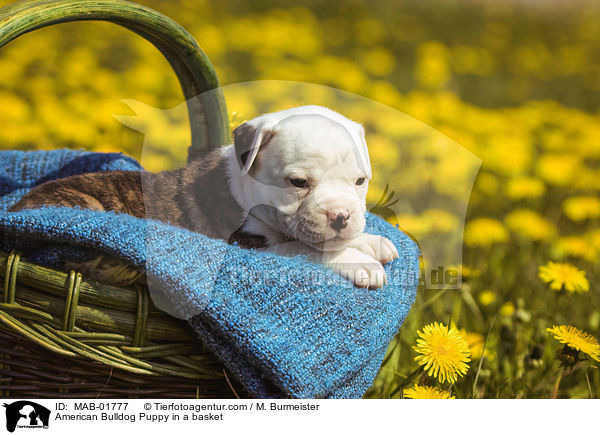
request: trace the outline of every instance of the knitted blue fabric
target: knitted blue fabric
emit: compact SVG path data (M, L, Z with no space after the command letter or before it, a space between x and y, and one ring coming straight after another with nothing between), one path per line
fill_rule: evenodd
M10 213L4 211L31 188L44 181L84 172L115 169L140 169L135 161L119 154L98 154L60 150L45 152L0 152L0 249L5 251L18 250L33 261L55 267L61 258L81 260L102 254L117 257L139 268L145 268L150 285L159 288L183 316L192 315L189 322L205 345L210 348L251 394L258 397L337 398L360 398L371 384L378 370L388 344L402 324L414 300L418 281L418 248L411 239L378 217L367 213L367 232L387 236L397 247L401 257L385 265L389 283L380 290L359 289L336 274L300 257L288 258L244 249L160 222L140 219L127 215L68 208L46 208Z
M142 167L134 160L120 153L94 153L64 149L46 152L4 151L0 152L0 210L5 210L15 203L32 188L46 181L84 173L113 170L138 170Z

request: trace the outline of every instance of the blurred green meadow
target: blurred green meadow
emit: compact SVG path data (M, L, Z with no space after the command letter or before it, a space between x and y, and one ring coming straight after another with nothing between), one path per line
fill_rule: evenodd
M193 34L213 64L225 89L232 127L264 110L300 104L323 104L365 124L374 176L369 189L368 203L378 211L392 189L399 202L380 214L428 246L457 244L463 252L452 265L463 272L461 289L420 287L417 300L396 339L391 344L379 374L367 397L398 398L412 385L437 386L458 398L583 398L600 396L600 375L596 359L576 351L567 362L564 347L545 330L555 325L570 325L600 337L600 307L596 282L600 275L600 3L591 1L548 2L474 0L398 1L392 0L328 2L322 0L294 1L181 1L139 1L173 18ZM0 149L51 149L65 147L105 152L120 151L139 159L148 170L166 170L184 161L189 135L185 112L175 108L184 100L174 73L153 45L111 23L66 23L30 33L0 49ZM452 384L424 375L415 360L417 332L434 321L459 329L470 350L469 371ZM129 128L112 115L139 115L139 128ZM453 145L482 160L478 173L472 160L459 160ZM142 155L145 136L140 130L152 127L152 152ZM152 108L166 109L177 121L154 118ZM273 80L269 88L233 85L258 80ZM294 87L281 81L305 82L323 86ZM343 100L331 87L357 95ZM121 99L143 102L132 110ZM546 278L539 267L549 267L555 278ZM436 198L434 202L414 204L417 198ZM476 176L471 192L470 176Z

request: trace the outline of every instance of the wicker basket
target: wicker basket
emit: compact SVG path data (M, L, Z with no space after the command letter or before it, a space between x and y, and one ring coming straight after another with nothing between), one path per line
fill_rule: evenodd
M121 397L234 397L242 388L229 382L225 371L213 355L202 347L187 322L172 318L156 308L150 300L147 287L117 288L87 280L75 271L67 273L46 268L27 262L16 253L0 253L0 279L4 281L0 310L0 395L15 397L68 397L72 398ZM52 24L82 20L99 20L113 22L134 31L155 45L169 61L179 79L188 104L192 134L191 158L227 142L229 135L227 111L217 78L210 63L191 35L173 21L153 10L137 4L120 0L59 0L43 1L25 0L0 9L0 47L24 33Z

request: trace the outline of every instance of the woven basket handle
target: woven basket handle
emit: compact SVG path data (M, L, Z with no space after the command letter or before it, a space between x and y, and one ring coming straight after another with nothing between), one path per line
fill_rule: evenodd
M0 47L27 32L47 26L64 22L89 20L106 21L118 24L140 35L153 44L167 59L177 75L188 105L190 124L192 132L192 143L188 153L190 159L200 156L207 151L227 143L229 139L229 129L228 116L224 97L212 65L191 34L172 20L154 10L138 4L122 0L22 0L0 9Z

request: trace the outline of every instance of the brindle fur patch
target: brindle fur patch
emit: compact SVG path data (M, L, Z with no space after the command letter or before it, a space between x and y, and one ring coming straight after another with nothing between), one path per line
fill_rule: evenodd
M219 149L204 157L196 160L184 168L158 173L131 171L113 171L83 174L46 182L34 188L8 210L12 212L46 206L76 207L100 211L110 211L129 214L139 218L150 218L204 234L209 237L227 240L244 222L245 214L234 199L229 189L224 155ZM79 270L88 278L116 285L127 285L143 280L143 274L119 260L100 255L97 259L81 264L65 264L63 268ZM264 243L250 237L237 240L244 247L256 247Z

